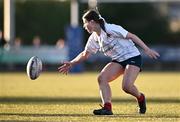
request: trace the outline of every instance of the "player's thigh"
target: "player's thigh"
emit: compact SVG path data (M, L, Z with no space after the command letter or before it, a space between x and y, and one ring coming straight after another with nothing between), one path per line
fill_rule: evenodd
M124 85L128 86L126 85L130 86L128 85L133 85L140 71L140 68L136 66L132 65L127 65L125 69L123 77L122 86L126 86Z
M99 78L101 78L107 80L109 82L114 80L119 76L122 74L123 74L124 70L122 66L120 64L113 62L111 62L107 64L102 70L99 76Z

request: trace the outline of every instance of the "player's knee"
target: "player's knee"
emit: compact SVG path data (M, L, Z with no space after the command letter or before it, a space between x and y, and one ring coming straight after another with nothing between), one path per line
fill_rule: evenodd
M122 87L122 88L124 92L129 93L129 88L125 86Z
M100 74L97 79L98 79L98 83L101 84L104 82L106 82L106 78L102 75Z
M121 86L123 87L122 88L124 92L129 93L130 93L131 87L131 85L129 84L125 84Z

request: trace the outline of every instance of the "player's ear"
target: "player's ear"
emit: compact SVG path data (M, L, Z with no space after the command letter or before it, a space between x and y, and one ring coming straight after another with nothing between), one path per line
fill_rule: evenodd
M90 20L90 23L94 24L96 22L94 20Z
M94 20L90 20L90 23L94 23Z

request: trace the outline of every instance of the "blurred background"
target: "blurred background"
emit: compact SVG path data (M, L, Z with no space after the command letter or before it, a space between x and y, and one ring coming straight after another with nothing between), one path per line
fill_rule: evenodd
M127 122L131 121L135 122L139 121L150 122L180 122L180 74L179 76L180 67L180 0L88 0L0 0L0 121L11 122L45 122L74 121L82 122L86 121L95 122L104 122L105 119L114 122L120 121ZM145 93L147 99L148 107L147 115L138 115L136 108L137 104L134 98L128 95L123 92L121 82L123 77L119 77L116 81L111 83L112 93L113 111L116 116L106 117L102 117L92 116L92 110L99 107L98 105L101 101L99 95L99 89L97 81L98 72L111 60L99 52L95 55L91 56L87 61L73 67L70 74L67 76L59 73L57 69L63 62L72 59L82 51L88 39L89 35L83 28L82 17L83 13L89 8L93 8L97 5L100 13L108 23L112 23L120 25L127 30L139 36L147 45L160 53L161 57L157 60L153 60L146 56L142 50L138 47L142 54L143 60L143 71L137 79L136 84L141 92ZM33 56L37 56L42 60L44 73L34 81L30 80L26 74L26 65L28 61Z
M152 60L145 55L141 49L143 60L143 70L148 71L180 71L180 2L177 0L123 0L48 0L0 0L0 72L11 71L26 71L26 65L31 56L36 55L42 59L44 71L57 71L57 68L63 61L70 60L83 50L89 36L89 34L83 29L82 20L81 18L83 14L88 8L92 8L97 5L101 15L105 18L108 23L114 23L120 25L130 32L134 33L140 37L146 44L160 53L161 57L157 60ZM74 67L71 72L96 71L102 68L110 59L104 56L100 53L99 53L89 58L86 62Z

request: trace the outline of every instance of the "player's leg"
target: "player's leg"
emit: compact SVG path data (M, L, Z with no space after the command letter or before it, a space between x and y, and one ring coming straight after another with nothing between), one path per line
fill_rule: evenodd
M124 72L124 70L122 66L117 63L111 62L107 64L102 70L98 77L98 81L100 92L101 97L103 105L104 105L103 109L94 110L94 114L99 115L106 115L106 112L104 112L104 109L112 111L111 110L111 89L109 83L109 82L114 80L120 75ZM113 112L109 113L109 114L113 114L111 113ZM107 113L108 115L108 112Z
M127 65L125 69L122 83L122 88L125 92L130 94L138 98L139 96L140 98L140 93L134 84L135 81L139 73L140 69L139 67L132 65Z
M108 63L102 70L98 77L98 81L100 90L102 92L100 92L102 97L100 98L102 98L102 102L104 103L109 102L111 102L111 90L109 85L109 81L110 82L114 80L120 75L124 72L124 70L121 65L118 64L118 63L110 62L112 63Z
M140 93L137 88L134 84L135 81L139 73L140 69L139 67L132 65L127 65L124 72L123 80L122 85L122 89L127 93L132 95L137 98L138 103L140 108L140 112L139 110L140 113L145 113L146 111L146 107L145 98L144 94Z

